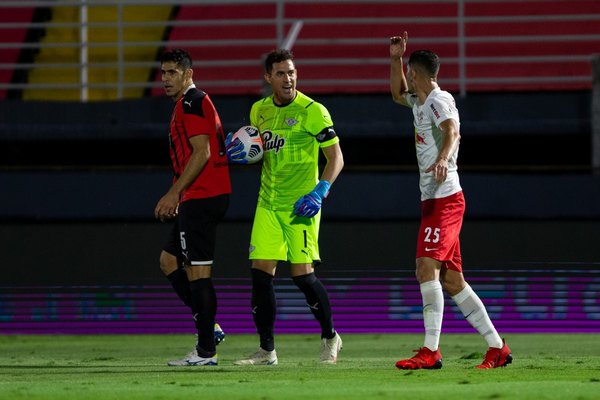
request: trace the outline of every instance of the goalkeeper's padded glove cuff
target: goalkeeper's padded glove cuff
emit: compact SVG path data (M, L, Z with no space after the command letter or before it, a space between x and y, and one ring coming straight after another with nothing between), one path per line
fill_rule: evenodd
M325 180L320 180L313 190L314 193L318 195L322 199L326 197L329 192L331 187L331 183L329 181Z

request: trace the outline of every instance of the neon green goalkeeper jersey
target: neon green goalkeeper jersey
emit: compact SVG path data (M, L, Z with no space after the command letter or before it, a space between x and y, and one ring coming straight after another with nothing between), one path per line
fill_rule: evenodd
M263 142L264 152L258 205L275 211L292 210L295 202L302 196L312 191L317 183L319 171L318 162L321 147L327 147L339 142L339 137L324 134L333 124L328 110L322 105L296 90L296 98L290 103L284 106L279 106L274 103L272 95L254 103L250 112L250 123L259 129Z

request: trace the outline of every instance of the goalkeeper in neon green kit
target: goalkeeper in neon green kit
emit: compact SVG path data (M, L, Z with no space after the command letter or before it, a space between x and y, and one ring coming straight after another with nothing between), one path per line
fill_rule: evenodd
M273 283L278 261L290 261L292 279L305 296L308 305L321 327L320 362L335 364L343 342L334 328L328 293L314 273L314 264L320 262L318 239L321 206L333 183L343 168L343 157L328 109L296 90L297 72L294 65L292 52L285 50L275 50L266 57L264 78L271 87L273 94L254 103L250 113L250 124L258 128L263 140L264 154L258 203L252 229L249 258L252 262L252 309L253 317L260 339L260 346L257 352L244 359L236 361L236 365L273 365L278 363L274 340L274 327L276 312L276 304ZM244 155L240 141L231 140L231 133L226 140L229 160L233 163L241 163ZM318 161L321 150L327 161L320 177Z

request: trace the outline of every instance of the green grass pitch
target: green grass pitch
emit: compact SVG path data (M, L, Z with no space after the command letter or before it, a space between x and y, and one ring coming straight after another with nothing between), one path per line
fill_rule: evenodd
M277 335L276 340L279 362L277 366L235 366L232 361L246 356L256 350L258 343L256 335L228 335L219 347L219 365L211 367L167 367L166 361L183 356L192 348L194 335L12 335L0 336L0 399L62 399L132 399L216 399L220 400L241 399L287 400L348 399L525 399L590 400L600 398L600 334L510 334L505 336L515 359L508 367L491 370L478 370L474 368L482 359L486 344L478 334L442 334L440 346L445 366L440 370L401 371L393 367L396 360L412 356L412 350L422 345L422 334L345 334L341 333L345 344L336 366L318 364L319 335Z

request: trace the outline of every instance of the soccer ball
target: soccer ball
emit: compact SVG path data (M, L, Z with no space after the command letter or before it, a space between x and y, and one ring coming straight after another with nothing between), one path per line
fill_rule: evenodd
M263 158L263 145L259 130L255 127L251 126L243 126L234 133L231 138L231 143L237 138L242 142L244 147L243 151L246 153L245 159L250 165L259 161Z

